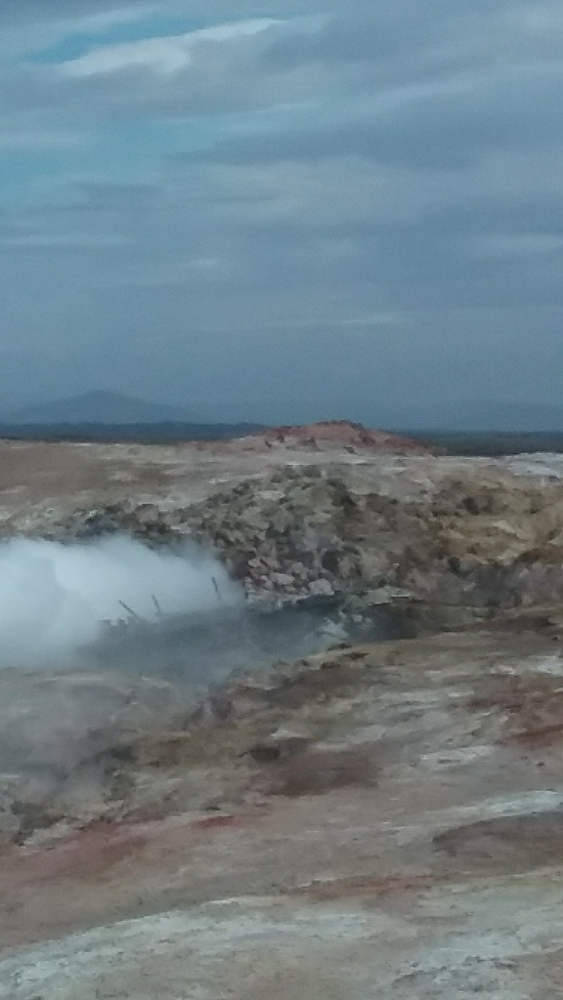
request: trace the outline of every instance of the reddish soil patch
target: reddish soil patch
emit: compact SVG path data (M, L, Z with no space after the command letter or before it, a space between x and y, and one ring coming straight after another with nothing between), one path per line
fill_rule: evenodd
M396 454L434 454L436 451L416 440L382 431L369 429L358 423L342 421L322 421L308 425L275 427L243 439L240 444L250 447L274 447L279 444L285 448L325 448L329 446L338 446L353 450L366 450L378 452L392 452Z
M324 882L314 882L310 885L299 889L295 894L303 894L316 901L330 901L348 897L371 896L385 896L390 894L408 892L417 892L431 889L440 881L446 879L430 874L394 875L335 879Z
M371 745L338 749L321 749L313 748L268 768L265 793L290 797L323 794L339 788L352 787L372 787L376 784L379 768L375 760L375 748Z
M513 743L531 748L557 745L563 741L563 698L561 694L562 678L548 675L518 677L507 675L486 678L479 686L477 696L470 701L470 708L480 710L498 707L507 716L502 725L503 734L500 742L507 744Z
M98 822L83 830L77 832L50 848L22 849L5 856L2 868L12 891L15 884L34 885L55 879L80 877L90 880L100 875L145 846L147 838L131 827ZM3 880L0 875L0 894Z
M211 816L197 821L192 825L197 829L209 830L228 827L239 824L241 822L240 818L233 815L223 815L219 816Z

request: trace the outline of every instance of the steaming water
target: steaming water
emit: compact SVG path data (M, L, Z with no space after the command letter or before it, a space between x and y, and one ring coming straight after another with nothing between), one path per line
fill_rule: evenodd
M111 536L94 542L68 545L44 540L13 539L0 546L0 666L43 666L68 662L80 647L95 640L99 636L103 619L113 621L126 616L121 601L145 619L151 620L157 617L153 594L164 613L203 612L217 607L216 580L224 606L242 603L242 592L229 578L224 568L212 557L192 547L181 552L155 551L126 536Z

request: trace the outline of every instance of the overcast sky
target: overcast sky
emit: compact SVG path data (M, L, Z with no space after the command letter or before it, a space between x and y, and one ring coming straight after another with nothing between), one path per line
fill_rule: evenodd
M194 416L284 421L343 415L376 423L382 414L467 399L563 403L563 6L560 0L287 0L136 0L4 0L0 5L0 298L2 305L0 390L5 407L104 387L192 408Z

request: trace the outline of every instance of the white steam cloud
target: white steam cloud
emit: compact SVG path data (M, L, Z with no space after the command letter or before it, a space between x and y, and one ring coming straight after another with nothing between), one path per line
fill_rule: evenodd
M0 666L36 665L66 660L74 651L98 637L104 620L114 621L127 616L121 601L145 619L156 619L155 596L163 614L212 610L218 603L217 588L223 603L234 604L242 599L239 588L229 578L224 568L212 557L191 547L180 553L151 549L126 536L111 536L91 543L65 544L43 540L13 539L0 546Z

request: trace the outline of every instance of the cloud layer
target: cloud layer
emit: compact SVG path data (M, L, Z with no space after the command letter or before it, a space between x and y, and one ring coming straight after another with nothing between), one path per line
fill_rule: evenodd
M203 417L284 420L343 414L375 422L389 412L460 397L559 401L563 387L561 271L563 206L559 174L562 140L559 122L563 75L561 6L550 0L469 3L360 0L316 6L309 0L269 4L267 14L252 1L233 6L221 0L164 3L20 0L16 10L0 12L0 139L4 204L0 214L0 282L5 311L4 396L12 402L105 386L199 407Z

